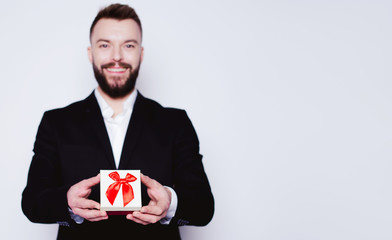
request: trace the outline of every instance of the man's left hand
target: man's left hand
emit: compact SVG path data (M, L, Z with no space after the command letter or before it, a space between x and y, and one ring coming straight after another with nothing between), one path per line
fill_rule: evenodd
M166 216L168 210L171 202L171 194L170 190L161 185L160 183L155 180L148 177L142 174L141 175L141 181L147 188L147 192L151 200L147 206L143 206L140 211L135 211L132 213L127 215L126 218L140 224L147 225L152 223L156 223Z

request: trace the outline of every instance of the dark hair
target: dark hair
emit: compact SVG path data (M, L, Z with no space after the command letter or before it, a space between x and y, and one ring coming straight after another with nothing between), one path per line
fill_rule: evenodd
M120 20L131 19L135 21L138 25L140 29L141 33L142 32L142 28L140 20L134 9L128 6L129 5L116 4L112 4L100 10L94 20L90 28L90 39L94 28L98 21L103 18L113 19Z

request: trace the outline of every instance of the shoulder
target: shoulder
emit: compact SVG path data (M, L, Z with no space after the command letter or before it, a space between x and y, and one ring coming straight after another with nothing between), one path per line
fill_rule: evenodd
M165 107L153 100L145 97L139 93L136 101L134 110L136 115L143 117L143 121L147 124L151 124L151 126L158 126L162 128L172 129L180 130L184 128L193 128L193 125L187 114L187 112L183 109L174 108L170 107Z
M84 116L84 113L88 111L94 106L94 101L96 102L95 98L92 93L86 99L82 100L72 103L67 106L60 108L53 109L49 110L44 113L44 118L59 120L68 120L71 118L79 117Z
M185 136L190 139L194 142L198 143L197 135L193 125L187 114L185 110L176 108L168 107L164 107L156 101L146 98L140 94L139 94L134 108L135 114L139 120L143 121L144 125L149 127L150 130L161 133L161 135L167 136L171 135L176 136L176 138L180 136L184 137Z
M138 93L138 96L135 105L135 110L144 112L147 116L151 117L170 118L175 118L182 117L186 116L186 111L182 109L175 108L169 107L165 107L160 104L154 100L144 97L142 94Z

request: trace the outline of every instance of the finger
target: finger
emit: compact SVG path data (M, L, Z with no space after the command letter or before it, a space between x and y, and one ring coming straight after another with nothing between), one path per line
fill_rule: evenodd
M105 217L100 217L87 219L88 221L95 222L105 220L109 219L108 218L108 216L103 216Z
M150 223L137 218L132 214L128 214L126 218L129 220L130 220L143 225L147 225L150 224Z
M146 223L155 223L159 221L162 217L154 215L146 214L144 214L140 212L134 212L133 217L134 215L135 219L139 220Z
M141 173L141 181L147 188L151 188L156 187L157 183L159 184L158 182L151 178Z
M107 217L107 213L105 211L95 210L85 209L75 208L77 209L73 209L74 214L78 215L88 220L102 217L103 218Z
M94 218L103 217L107 216L107 213L104 211L99 210L85 209L79 208L76 208L72 209L73 213L87 219Z
M86 179L80 182L83 187L86 188L90 188L96 185L100 182L100 174L97 175L97 176Z
M141 211L140 212L144 214L149 214L153 215L160 216L166 211L164 210L160 207L156 205L155 206L149 205L146 206L142 207Z
M81 198L77 200L73 207L79 208L82 209L95 209L99 210L100 208L100 204L98 202L88 199Z
M138 219L133 216L133 213L129 214L127 214L126 218L129 220L139 223L145 225L149 223L146 223Z

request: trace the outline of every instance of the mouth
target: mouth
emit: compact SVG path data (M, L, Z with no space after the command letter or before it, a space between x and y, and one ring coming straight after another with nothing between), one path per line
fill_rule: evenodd
M115 73L113 74L120 73L124 73L126 72L128 68L118 67L108 67L110 68L106 68L104 69L110 73Z

